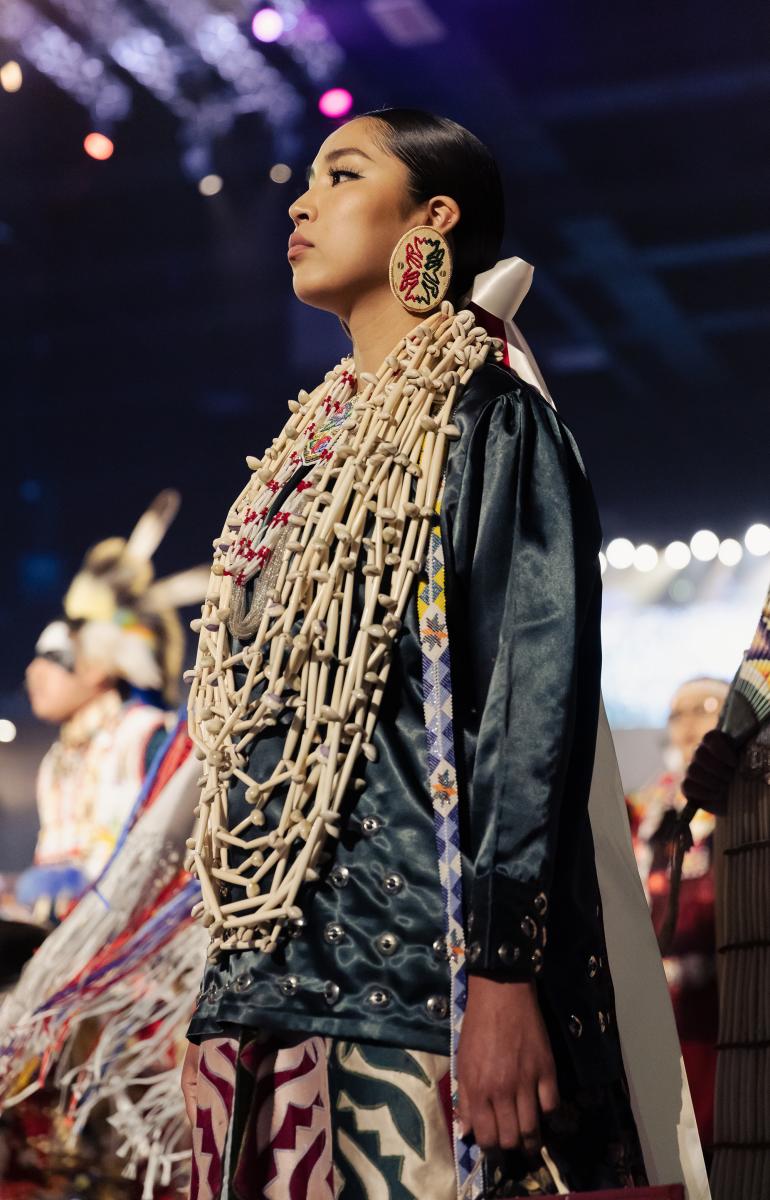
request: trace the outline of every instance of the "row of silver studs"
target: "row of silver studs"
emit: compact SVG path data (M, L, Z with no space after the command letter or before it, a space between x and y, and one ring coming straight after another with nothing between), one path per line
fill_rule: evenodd
M584 1026L582 1021L577 1015L572 1014L568 1021L568 1028L571 1035L576 1039L582 1036ZM607 1011L598 1010L596 1014L597 1023L601 1034L606 1033L611 1024L611 1013Z
M540 924L530 915L526 915L521 919L519 929L528 942L535 942L539 937L542 948L547 942L547 929L545 924ZM512 941L504 941L497 948L497 957L504 966L510 967L521 959L522 949ZM533 900L533 907L537 915L542 919L548 911L548 898L542 891ZM473 941L467 946L466 959L472 965L478 961L481 955L481 944L477 941ZM541 972L543 964L543 956L542 949L536 946L532 950L530 957L535 975ZM469 932L473 927L475 914L471 913L468 922Z

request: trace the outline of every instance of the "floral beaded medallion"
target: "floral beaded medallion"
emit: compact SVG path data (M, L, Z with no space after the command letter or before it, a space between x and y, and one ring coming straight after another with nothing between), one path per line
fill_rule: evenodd
M441 304L448 290L451 277L452 264L449 244L441 233L430 226L418 226L405 233L394 249L390 263L390 279L392 291L407 311L417 314L424 314L432 311Z
M356 378L349 372L343 370L340 380L343 386L342 394L330 394L324 402L323 406L326 412L326 418L319 428L309 427L306 434L306 441L301 453L301 461L307 466L328 456L344 423L351 414L356 388Z

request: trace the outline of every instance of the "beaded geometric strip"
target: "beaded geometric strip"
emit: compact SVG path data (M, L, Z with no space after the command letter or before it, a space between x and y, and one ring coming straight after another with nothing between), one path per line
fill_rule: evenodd
M762 724L770 714L770 592L765 601L758 625L749 648L745 654L734 685L736 690L742 694L749 702L759 723Z
M431 528L425 571L419 585L417 601L422 655L422 677L429 785L432 801L440 883L444 902L445 939L450 967L450 1012L451 1028L450 1057L452 1100L455 1112L458 1103L456 1059L462 1022L467 1002L459 813L459 801L454 743L449 631L447 625L444 556L439 518L443 484L436 503L436 519ZM453 1140L458 1193L464 1200L473 1200L483 1194L479 1147L460 1136L457 1117L453 1120Z
M200 619L192 624L201 634L189 701L189 731L203 769L198 823L187 862L201 882L202 901L196 912L211 929L211 951L252 947L271 953L285 925L302 917L300 888L318 878L328 839L338 837L342 802L349 789L364 786L354 773L361 758L374 761L373 733L405 609L422 568L448 441L460 435L451 420L458 393L491 352L499 356L502 348L464 311L458 314L447 304L404 337L376 374L363 373L344 420L356 383L347 359L313 392L288 403L293 416L261 460L249 459L254 475L233 505L215 549L211 580ZM250 746L264 731L279 726L285 734L280 760L267 780L250 775ZM247 586L254 586L274 553L280 560L274 583L260 599L248 640L240 641ZM236 822L228 813L231 787L242 783L248 813ZM281 500L297 471L311 464L288 500ZM357 620L352 604L359 582L363 587L363 611Z

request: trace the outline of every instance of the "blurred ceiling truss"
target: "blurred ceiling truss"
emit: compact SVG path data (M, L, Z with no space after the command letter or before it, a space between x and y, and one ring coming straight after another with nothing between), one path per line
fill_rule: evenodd
M589 74L572 85L520 94L514 71L489 53L495 27L477 16L484 5L411 0L270 0L284 23L279 41L269 48L254 40L250 27L258 0L0 0L0 39L88 110L96 128L110 127L126 117L139 90L149 93L177 119L182 158L190 177L208 172L210 149L242 113L258 113L270 129L280 155L293 164L316 90L337 82L346 54L316 9L322 8L348 49L346 69L361 81L356 94L363 107L396 101L404 63L416 66L405 93L425 107L462 108L462 118L471 128L490 129L490 112L500 115L497 143L510 195L523 197L516 238L525 238L534 211L549 240L531 250L538 263L536 294L542 302L545 330L540 343L545 369L569 376L607 374L638 400L654 386L723 389L745 334L767 335L770 311L765 295L749 279L744 295L737 295L738 266L770 261L770 232L765 218L722 217L720 200L710 224L689 223L715 197L733 192L747 208L770 199L768 159L740 161L725 177L717 160L712 173L687 173L663 159L661 171L593 171L591 152L622 119L634 123L629 137L643 159L645 130L665 129L668 118L697 111L698 127L709 128L710 114L735 109L736 142L753 133L739 124L752 105L763 115L770 86L770 61L736 63L598 84ZM198 245L174 248L176 269L192 272L200 257ZM710 265L730 273L729 287L701 289L700 277ZM249 242L238 255L241 270L258 270L260 247ZM451 39L462 54L462 79L484 83L463 88L453 67ZM126 277L146 272L147 264L133 256L121 265ZM650 238L636 236L637 217L654 218ZM22 193L24 181L5 183ZM511 239L511 251L528 250Z
M205 171L213 140L227 133L240 113L259 113L278 138L290 136L306 108L306 92L329 81L345 57L324 21L301 0L274 0L272 6L283 18L283 31L269 60L250 34L250 21L257 5L240 0L150 0L141 5L135 0L52 0L34 6L29 0L5 0L0 7L0 38L87 110L95 127L106 132L129 115L132 105L131 81L148 92L179 120L184 162L191 174Z

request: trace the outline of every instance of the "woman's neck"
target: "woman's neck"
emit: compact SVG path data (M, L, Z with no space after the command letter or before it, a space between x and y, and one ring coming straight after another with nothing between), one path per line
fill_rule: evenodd
M353 351L356 373L360 378L362 372L376 373L384 360L400 340L421 322L421 318L408 312L397 303L389 288L370 294L357 303L346 321L353 343Z

